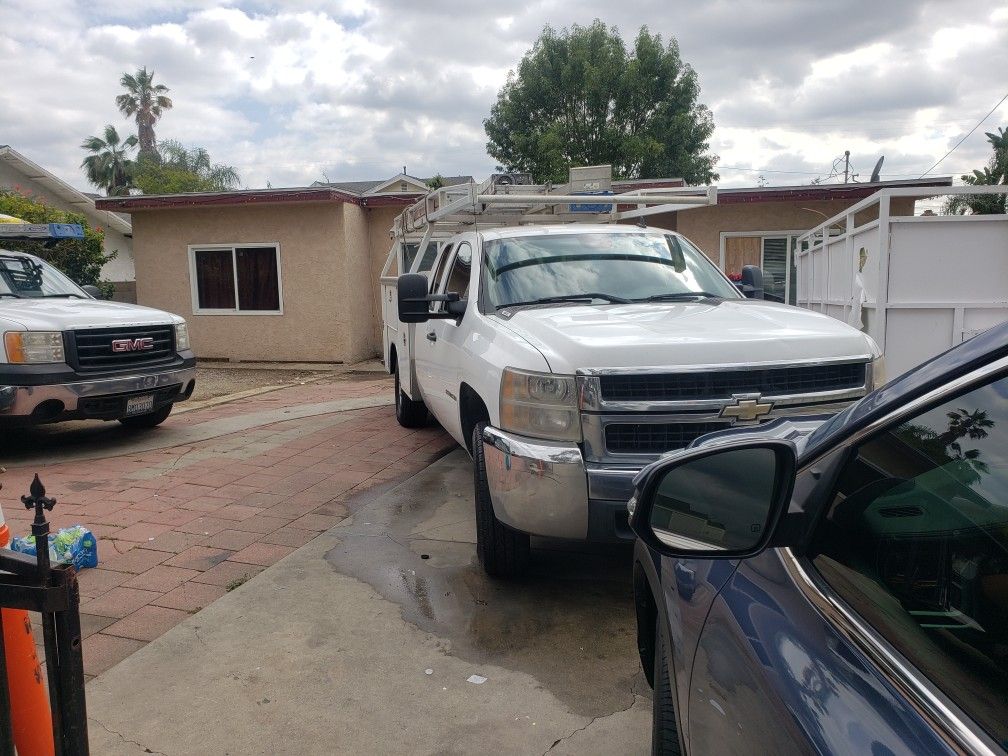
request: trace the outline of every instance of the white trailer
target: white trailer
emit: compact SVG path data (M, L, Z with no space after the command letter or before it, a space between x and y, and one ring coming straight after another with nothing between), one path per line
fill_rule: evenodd
M611 165L570 168L569 183L561 185L531 185L527 174L497 174L481 183L458 184L434 190L398 215L390 231L391 247L380 277L380 291L383 328L383 360L391 372L390 355L394 344L401 365L413 365L411 350L413 326L399 322L396 291L398 275L421 272L429 277L441 245L456 234L468 230L488 230L493 228L564 223L613 223L717 203L717 188L712 186L639 189L617 193L611 191ZM400 379L406 393L412 395L415 376L413 369L401 372Z
M887 375L892 378L975 335L1008 320L1008 215L943 215L897 216L889 214L892 197L936 197L935 188L894 188L880 190L796 239L797 305L844 320L868 333L883 350ZM1006 193L1006 187L960 187L942 190L941 195Z

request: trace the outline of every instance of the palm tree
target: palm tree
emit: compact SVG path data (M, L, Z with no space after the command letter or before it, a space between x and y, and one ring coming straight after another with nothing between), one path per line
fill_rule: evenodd
M240 186L240 178L235 168L225 164L217 164L212 162L209 152L203 147L186 148L182 143L176 140L166 140L157 147L162 163L197 176L204 191L225 191Z
M154 71L148 72L145 66L134 74L123 74L120 83L127 92L116 97L116 103L120 111L127 117L135 117L138 129L140 156L156 157L154 126L165 110L171 109L173 105L172 100L164 94L170 90L166 85L154 83Z
M131 135L122 141L114 125L108 124L104 130L104 138L97 136L89 136L80 146L89 153L80 166L85 169L89 182L99 188L104 189L109 196L119 196L128 194L130 187L130 179L133 163L128 157L128 153L138 144L137 136Z

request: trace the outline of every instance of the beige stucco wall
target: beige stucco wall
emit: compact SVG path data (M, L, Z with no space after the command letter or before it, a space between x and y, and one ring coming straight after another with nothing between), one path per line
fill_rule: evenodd
M117 252L117 256L103 267L101 276L104 280L117 282L134 280L134 266L132 240L109 226L110 212L97 210L92 206L86 210L79 206L75 206L47 190L43 185L29 178L13 168L10 164L0 161L0 188L18 189L22 193L27 191L48 205L65 211L84 212L91 226L104 228L105 238L103 247L106 254Z
M305 203L211 208L146 210L133 213L138 303L175 312L186 318L197 357L241 360L306 361L353 361L362 357L372 329L370 318L361 318L361 267L346 267L347 258L367 258L361 249L347 256L343 206L338 203ZM193 315L188 245L279 242L280 249L283 315ZM363 230L357 213L348 214L350 243L363 246Z
M676 230L697 245L715 262L719 262L721 232L801 231L813 228L829 218L845 210L859 200L810 201L801 201L722 204L695 208L678 212L674 223L650 221L654 225ZM914 198L893 198L890 212L895 215L913 214ZM858 214L857 223L863 223L875 217L875 213Z

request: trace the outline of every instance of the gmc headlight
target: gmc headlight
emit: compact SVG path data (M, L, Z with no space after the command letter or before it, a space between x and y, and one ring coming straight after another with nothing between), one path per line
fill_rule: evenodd
M578 394L575 378L570 376L523 371L507 368L503 371L500 393L500 423L502 429L535 438L576 442L582 440L578 409Z
M174 326L175 332L175 345L176 351L184 351L190 349L190 343L187 325L185 322L179 323Z
M56 331L15 331L4 333L4 343L8 362L12 364L60 363L65 362L65 357L62 332Z

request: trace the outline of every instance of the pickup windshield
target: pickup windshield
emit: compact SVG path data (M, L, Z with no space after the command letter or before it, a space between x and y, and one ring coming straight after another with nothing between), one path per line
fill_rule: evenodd
M46 263L31 257L0 252L0 296L7 296L23 298L68 297L88 299L88 295L57 269Z
M695 297L740 298L739 292L699 250L677 235L649 233L595 233L537 234L485 241L483 286L485 305L490 310L526 304L567 302L593 303L668 301L688 301Z

